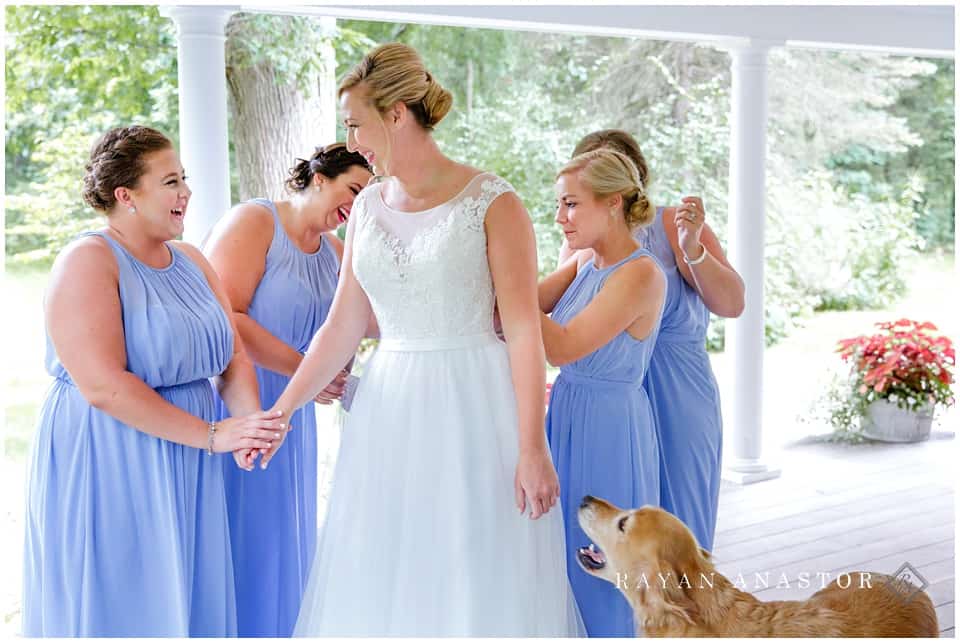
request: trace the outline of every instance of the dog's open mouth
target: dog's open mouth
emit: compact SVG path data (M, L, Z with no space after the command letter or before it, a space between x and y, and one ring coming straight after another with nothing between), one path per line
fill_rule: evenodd
M606 564L606 559L602 551L597 548L592 542L588 547L582 547L578 549L578 558L580 563L585 567L591 570L600 570L604 568Z

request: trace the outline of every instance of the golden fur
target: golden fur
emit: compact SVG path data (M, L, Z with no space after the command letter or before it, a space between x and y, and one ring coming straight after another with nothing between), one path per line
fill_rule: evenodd
M932 602L923 591L909 599L888 584L893 578L881 574L850 572L853 580L845 590L834 581L805 601L762 601L736 587L713 567L709 553L699 547L692 533L680 520L662 509L650 507L627 511L588 495L581 505L578 516L581 527L603 553L599 555L581 549L577 557L584 571L615 584L631 604L639 633L649 637L939 637L938 623ZM861 588L860 578L868 579Z

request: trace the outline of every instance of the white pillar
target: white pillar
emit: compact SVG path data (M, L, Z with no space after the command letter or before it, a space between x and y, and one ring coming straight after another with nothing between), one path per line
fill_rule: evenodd
M745 281L745 309L739 318L726 321L726 352L732 356L732 387L726 392L731 407L724 440L725 460L724 478L742 484L778 477L781 472L761 460L762 427L763 361L765 347L763 286L764 276L765 172L766 149L768 52L773 43L751 43L730 49L732 60L731 125L728 242L731 262Z
M178 80L179 88L180 156L193 194L186 213L184 240L200 245L212 226L231 206L229 175L228 131L227 124L228 112L225 70L225 26L230 16L239 10L239 6L161 6L160 13L176 22L178 35Z

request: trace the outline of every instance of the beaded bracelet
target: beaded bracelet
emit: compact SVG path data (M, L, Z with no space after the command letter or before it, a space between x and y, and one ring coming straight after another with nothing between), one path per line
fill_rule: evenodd
M212 456L214 454L213 445L215 434L217 430L217 426L216 422L211 421L208 425L208 432L207 453Z

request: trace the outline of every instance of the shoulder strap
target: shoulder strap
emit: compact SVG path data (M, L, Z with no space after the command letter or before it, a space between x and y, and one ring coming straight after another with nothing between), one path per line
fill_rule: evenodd
M491 173L483 173L478 180L479 185L472 188L464 199L465 207L469 224L475 229L482 228L488 209L494 200L503 194L516 191L512 185L504 179Z

